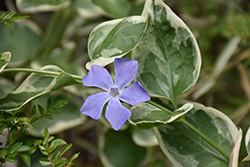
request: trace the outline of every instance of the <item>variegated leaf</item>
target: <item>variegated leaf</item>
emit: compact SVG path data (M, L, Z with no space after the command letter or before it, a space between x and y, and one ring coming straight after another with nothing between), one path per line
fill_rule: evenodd
M148 28L144 38L132 51L132 58L138 60L139 64L139 68L137 78L143 86L149 93L152 96L167 98L173 102L177 96L182 94L191 89L197 80L200 71L201 61L200 52L195 38L192 33L181 19L173 13L169 7L160 0L147 0L144 9L142 16L151 18Z
M135 143L140 146L145 147L155 146L158 145L158 141L157 141L156 137L152 128L150 129L144 129L134 128L132 132L132 138Z
M136 44L140 42L144 35L147 28L147 18L142 16L133 16L122 19L118 19L110 21L105 22L97 26L91 33L89 38L88 47L89 56L91 60L86 66L88 70L92 66L90 65L95 64L103 66L113 62L116 57L121 57L133 49L136 45Z
M228 157L230 157L233 148L238 135L238 130L234 123L223 113L215 109L210 107L206 107L200 104L196 103L191 103L194 105L194 109L187 113L184 118L195 127L215 143L223 150L228 154L227 159L221 154L213 147L193 131L181 122L176 122L160 126L154 128L159 144L161 148L165 154L172 162L176 167L203 167L207 166L220 167L228 167L229 163Z
M59 0L61 1L55 0L21 0L16 0L17 8L21 11L23 12L34 13L48 11L55 11L60 10L64 8L69 6L70 5L70 1L68 0Z
M94 4L100 8L102 10L105 15L115 18L120 18L128 16L130 14L132 7L131 2L130 2L126 0L91 0L93 4Z
M141 103L137 105L130 108L132 114L129 120L131 124L132 124L140 128L146 129L144 128L150 128L164 124L166 124L170 123L174 121L180 117L184 115L193 108L193 104L188 103L184 105L170 114L150 104L146 103Z
M249 156L247 156L242 160L245 161L250 161L250 127L249 127L246 134L245 139L245 145L248 155Z
M5 53L0 53L0 74L1 72L8 64L11 58L11 53L9 52L3 52Z
M103 12L103 11L94 5L91 1L92 0L75 0L73 4L73 5L76 9L78 13L81 17L89 19L98 17L99 16L104 13Z
M41 70L51 71L55 71L60 73L59 74L55 76L56 75L49 75L34 73L30 74L22 83L22 84L18 86L15 90L8 94L0 98L0 110L5 111L10 111L17 110L19 109L32 100L38 97L46 94L51 92L69 85L77 84L78 82L71 76L63 71L59 68L55 66L50 65L42 68Z
M239 158L239 154L242 138L242 131L239 127L239 131L237 139L235 142L234 148L233 149L231 153L230 162L229 167L238 167Z

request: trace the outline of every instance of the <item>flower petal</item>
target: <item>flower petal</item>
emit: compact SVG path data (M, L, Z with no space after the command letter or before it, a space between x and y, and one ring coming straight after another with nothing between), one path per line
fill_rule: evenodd
M114 84L112 78L108 71L103 67L96 65L92 65L90 70L89 70L88 74L83 77L82 81L85 86L93 86L101 88L107 91L109 90L109 86L115 85Z
M150 97L148 93L137 80L136 82L129 87L125 89L120 92L119 99L123 101L132 105L136 105L143 102L150 100Z
M110 97L107 92L102 92L90 96L86 98L85 102L84 103L81 108L81 112L86 115L89 116L94 119L99 119L101 115L102 111L103 108L105 104L110 98Z
M126 121L131 115L131 112L121 104L118 98L112 98L109 103L106 110L105 116L110 123L112 127L116 130L119 130Z
M131 82L133 81L136 76L136 75L138 68L138 62L134 60L125 59L121 58L116 58L114 62L115 70L115 84L118 85L119 90L121 90Z

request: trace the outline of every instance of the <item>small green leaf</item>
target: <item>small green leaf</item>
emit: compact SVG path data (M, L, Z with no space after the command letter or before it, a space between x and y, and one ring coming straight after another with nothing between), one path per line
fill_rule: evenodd
M17 162L17 159L14 157L16 156L10 155L5 159L7 162Z
M18 131L18 130L17 126L12 126L10 130L10 134L13 135L15 135Z
M30 156L26 154L23 154L22 153L21 158L26 165L29 166L31 165L31 161Z
M47 159L43 158L42 158L40 159L39 160L40 164L43 166L47 166L51 164L51 161Z
M47 101L47 109L49 112L52 102L51 98L50 97Z
M27 135L29 135L29 133L27 129L26 128L22 128L22 132Z
M39 139L34 141L34 146L38 146L38 145L42 144L43 140Z
M19 143L16 143L12 146L10 148L10 152L11 154L18 150L22 145L24 143L21 142L17 142Z
M50 141L54 140L55 137L54 136L50 136L48 140L48 142L52 142Z
M5 158L5 157L9 152L10 151L9 148L2 148L0 151L0 153L1 157Z
M12 29L14 28L14 26L13 22L9 20L5 20L4 23L9 27Z
M44 110L42 106L41 105L37 105L38 110L42 116L43 114L44 116Z
M77 158L79 156L80 152L75 154L70 158L70 162L71 162Z
M20 152L29 151L31 148L30 147L26 145L23 145L16 151Z
M55 162L57 160L60 153L61 152L54 152L56 153L52 153L51 156L53 162Z
M9 11L5 13L1 16L0 20L3 20L8 19L17 12L11 11Z
M18 13L14 14L11 18L11 20L15 20L24 19L30 17L30 16L23 14Z
M50 114L46 114L42 117L49 119L53 119L53 118Z
M29 153L30 155L34 153L37 149L37 147L36 146L32 146L29 151Z
M67 144L64 140L60 139L56 139L52 141L49 148L49 152L51 152L56 148L61 145L66 145Z
M65 152L71 148L73 144L66 144L68 145L64 146L60 152L59 156L61 157Z
M47 141L49 139L49 135L48 128L46 126L44 129L43 138Z
M61 99L57 101L56 102L53 106L53 109L58 109L63 107L68 104L69 101L64 99Z
M65 165L68 161L66 158L59 158L55 163L56 167L60 167Z

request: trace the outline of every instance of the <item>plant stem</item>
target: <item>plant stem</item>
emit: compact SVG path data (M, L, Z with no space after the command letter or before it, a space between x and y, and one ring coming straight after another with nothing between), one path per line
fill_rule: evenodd
M33 69L23 68L12 68L8 69L2 69L4 70L0 73L15 72L24 72L37 73L42 74L53 75L55 76L60 74L61 72L52 71L42 70ZM75 79L80 80L82 79L82 76L77 75L69 74L70 75ZM83 83L81 82L79 81L79 83Z

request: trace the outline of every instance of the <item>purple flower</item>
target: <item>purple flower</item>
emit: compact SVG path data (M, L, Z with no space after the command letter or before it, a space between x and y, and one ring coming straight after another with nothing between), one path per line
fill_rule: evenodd
M108 92L103 92L92 95L87 98L81 108L82 113L89 116L94 119L99 119L101 115L104 105L108 102L106 110L105 116L115 130L119 130L122 126L131 115L130 110L124 107L120 102L120 100L127 103L131 105L136 105L142 102L149 100L150 98L147 92L141 85L138 81L134 82L130 87L125 88L128 84L132 82L136 76L137 71L138 69L138 65L137 61L119 58L116 58L114 62L116 78L115 76L115 82L113 82L112 78L108 71L104 68L100 66L96 65L92 65L87 75L83 77L82 81L84 85L88 86L92 86L101 88Z

